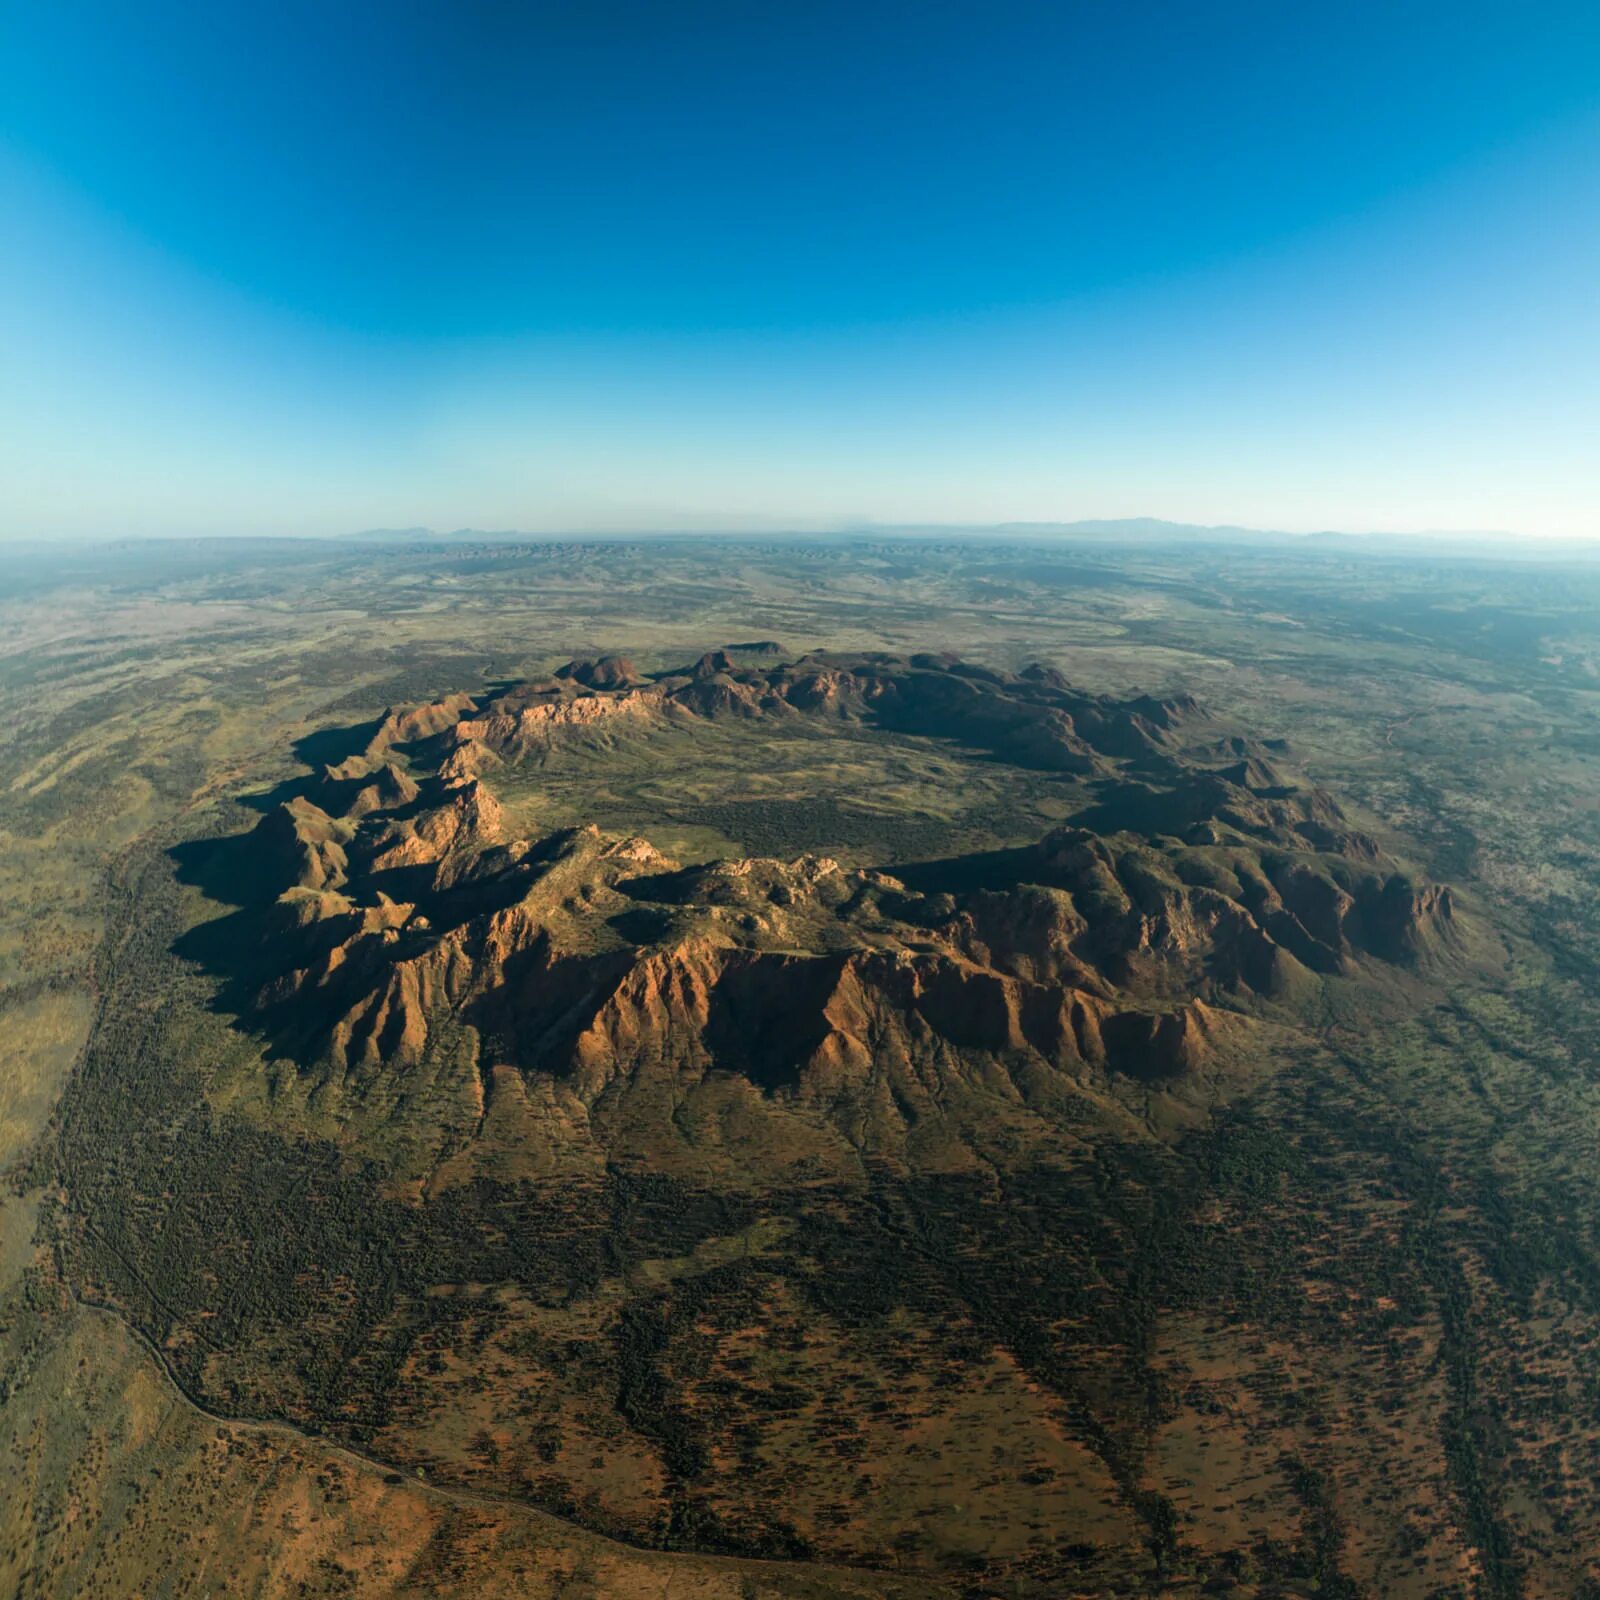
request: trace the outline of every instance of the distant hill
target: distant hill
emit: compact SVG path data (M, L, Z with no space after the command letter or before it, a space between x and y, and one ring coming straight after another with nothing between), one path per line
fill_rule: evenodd
M1125 546L1174 547L1221 545L1357 556L1426 557L1459 559L1592 560L1600 553L1600 539L1559 539L1525 536L1506 530L1429 530L1422 532L1285 531L1232 524L1187 523L1149 517L1050 522L861 524L842 529L740 530L719 527L696 530L529 531L462 528L444 531L421 527L367 529L344 537L374 544L462 544L488 542L542 542L565 539L602 540L653 538L737 540L742 537L839 541L866 538L983 538L1078 541Z

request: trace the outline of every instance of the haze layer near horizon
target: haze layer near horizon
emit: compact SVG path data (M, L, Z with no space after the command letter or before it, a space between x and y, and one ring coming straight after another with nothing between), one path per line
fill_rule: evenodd
M0 26L0 533L12 536L334 532L381 524L585 529L1038 520L1143 515L1293 528L1507 528L1558 536L1600 533L1600 311L1591 287L1600 275L1600 10L1579 4L1305 8L1268 5L381 6L216 8L87 4L8 10Z

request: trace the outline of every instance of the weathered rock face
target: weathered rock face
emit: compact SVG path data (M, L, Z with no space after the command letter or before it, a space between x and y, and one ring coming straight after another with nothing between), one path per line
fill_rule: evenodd
M577 680L560 680L553 692L536 685L492 701L487 714L461 721L451 730L458 749L476 744L502 759L518 760L536 749L546 748L564 733L579 728L591 729L622 719L645 719L666 714L669 704L657 690L630 690L613 695L573 693L566 692Z
M472 697L465 693L454 693L436 702L415 707L392 710L386 714L367 750L368 759L381 760L384 752L394 745L410 743L430 736L454 725L473 705Z
M644 682L632 661L622 656L606 656L594 661L574 661L557 671L557 679L571 679L591 689L616 689L634 686Z
M892 730L963 738L1014 761L1049 771L1092 773L1107 770L1106 760L1162 754L1170 747L1172 729L1203 716L1192 699L1114 701L1073 689L1059 674L1040 667L1015 676L939 656L807 655L792 663L768 665L764 646L759 665L741 665L728 650L710 651L688 667L645 681L626 658L570 662L546 680L520 685L488 701L477 715L460 717L449 736L454 742L478 744L503 757L521 758L575 727L597 729L614 718L651 720L687 716L752 718L804 712L874 722ZM440 704L413 712L390 712L384 730L414 726L431 734L446 731Z
M632 1096L679 1098L696 1086L727 1079L781 1111L834 1127L857 1146L889 1125L897 1139L968 1094L1041 1109L1068 1095L1159 1091L1208 1074L1248 1046L1256 1015L1284 1005L1322 978L1358 976L1368 964L1418 965L1448 949L1455 917L1449 891L1416 883L1346 822L1329 796L1294 785L1260 749L1213 741L1211 767L1179 752L1173 731L1205 720L1190 699L1113 703L1077 693L1045 668L1012 677L936 658L809 658L756 671L719 652L646 683L627 662L580 663L480 704L462 696L386 716L367 754L322 778L318 791L342 816L299 798L266 818L257 830L284 892L271 924L275 973L260 990L260 1020L282 1049L349 1082L404 1078L447 1047L472 1051L467 1121L506 1071L553 1085L591 1120ZM930 727L1041 767L1105 772L1097 805L1031 846L920 867L903 878L818 857L726 861L684 870L641 839L611 839L592 828L515 840L481 775L577 734L636 720L774 715L853 715L895 728ZM397 761L406 744L436 765L420 782Z
M268 815L259 828L263 864L287 880L285 886L316 890L337 888L345 882L349 862L345 848L353 836L353 827L347 820L334 818L306 798L295 798Z
M504 818L497 800L474 778L446 790L438 803L421 811L417 816L400 821L385 821L377 833L369 837L369 871L379 873L402 867L434 865L450 857L462 858L500 841Z

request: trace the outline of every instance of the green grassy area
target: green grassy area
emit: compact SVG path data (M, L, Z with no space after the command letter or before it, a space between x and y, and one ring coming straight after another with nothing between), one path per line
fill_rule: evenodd
M1082 788L1067 778L1027 770L950 747L947 742L796 718L663 728L490 771L485 781L505 806L510 826L534 836L561 827L595 823L607 831L642 834L666 854L689 863L725 856L758 855L789 859L804 853L828 854L851 864L884 866L1030 842L1086 802Z

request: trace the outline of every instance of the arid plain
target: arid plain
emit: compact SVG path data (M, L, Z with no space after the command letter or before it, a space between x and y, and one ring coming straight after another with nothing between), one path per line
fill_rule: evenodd
M1600 1277L1596 965L1600 960L1600 572L1578 563L1389 559L1339 546L1128 548L1040 539L658 540L157 544L16 559L0 610L0 1125L6 1181L0 1227L0 1588L20 1595L1588 1595L1600 1585Z

